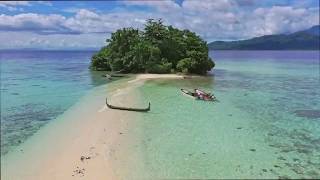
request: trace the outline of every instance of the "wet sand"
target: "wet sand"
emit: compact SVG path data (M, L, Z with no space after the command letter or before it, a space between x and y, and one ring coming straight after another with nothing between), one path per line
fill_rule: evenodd
M162 78L183 78L182 76L169 74L167 75L143 74L137 76L133 79L123 80L96 88L56 120L41 129L32 137L14 151L2 158L2 168L1 179L8 179L12 180L19 179L27 180L48 179L46 180L57 179L114 179L135 178L139 178L139 171L143 170L144 166L140 160L142 155L133 149L139 146L135 130L136 123L139 123L139 113L108 109L105 105L105 99L106 95L110 99L110 103L122 106L140 106L141 104L137 103L139 95L137 88L147 79Z

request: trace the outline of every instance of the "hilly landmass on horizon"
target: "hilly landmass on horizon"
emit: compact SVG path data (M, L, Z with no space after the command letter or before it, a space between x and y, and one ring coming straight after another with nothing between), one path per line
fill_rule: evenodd
M215 41L208 44L210 50L319 50L320 46L320 25L316 25L308 29L289 34L266 35L245 40L231 41Z

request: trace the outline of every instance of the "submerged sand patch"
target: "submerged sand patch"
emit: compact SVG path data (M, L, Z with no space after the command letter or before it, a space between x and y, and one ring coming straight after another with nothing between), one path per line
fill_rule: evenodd
M297 115L296 116L300 117L304 117L310 119L315 119L320 118L320 110L297 110L293 112Z
M140 171L144 170L144 165L140 160L142 155L135 150L139 145L137 139L136 125L139 123L139 113L115 110L112 110L105 107L105 100L106 96L111 97L111 102L116 102L121 105L131 105L139 103L139 92L137 89L146 79L163 78L182 78L182 76L176 75L157 75L137 75L134 80L129 81L126 79L96 88L61 116L44 127L37 133L14 151L10 153L1 159L1 179L8 179L13 180L20 179L27 180L74 179L114 179L139 178Z

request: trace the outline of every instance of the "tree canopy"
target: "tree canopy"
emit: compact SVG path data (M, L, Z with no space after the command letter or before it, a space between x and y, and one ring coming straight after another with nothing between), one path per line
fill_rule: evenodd
M214 67L214 63L208 55L208 47L206 42L193 32L186 30L180 30L171 26L165 26L161 20L148 19L145 25L144 31L139 31L138 29L128 28L120 29L111 34L111 38L106 40L109 43L98 52L92 56L91 67L94 70L121 71L131 73L139 73L143 72L152 73L165 73L178 72L200 74L205 74Z

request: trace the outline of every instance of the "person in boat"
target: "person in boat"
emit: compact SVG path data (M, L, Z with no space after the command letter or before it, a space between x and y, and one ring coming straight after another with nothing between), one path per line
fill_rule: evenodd
M205 93L197 89L194 89L195 94L198 99L204 100L208 100L210 97Z
M212 94L203 92L203 91L196 89L194 89L194 93L198 99L205 100L210 100L215 98Z
M194 89L194 93L198 99L203 99L203 94L199 91L196 89Z

